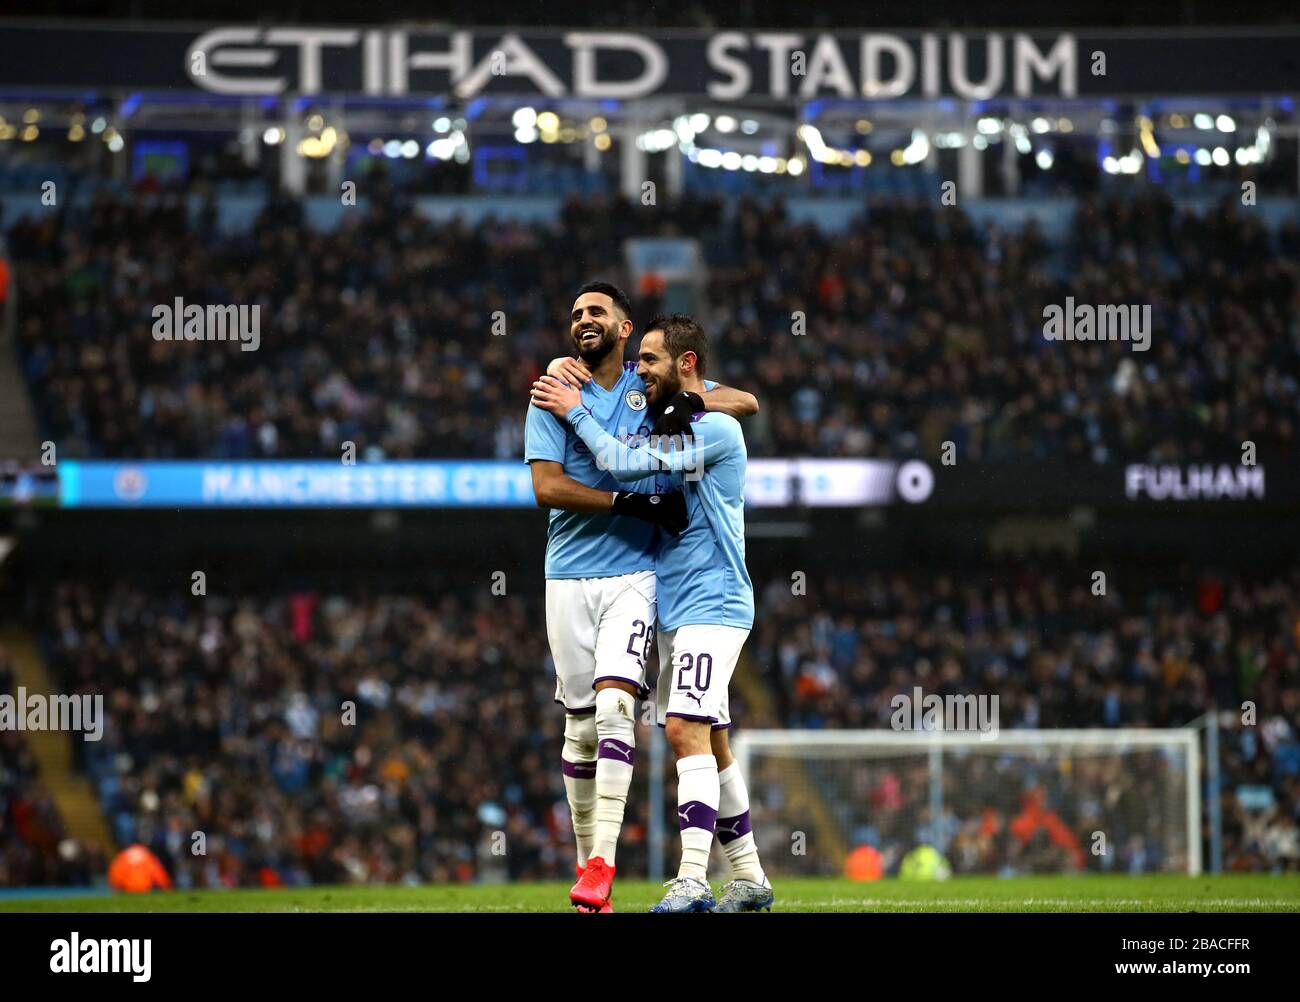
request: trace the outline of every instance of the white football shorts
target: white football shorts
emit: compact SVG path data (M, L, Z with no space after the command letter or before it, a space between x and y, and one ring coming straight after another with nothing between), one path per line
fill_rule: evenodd
M718 625L686 625L672 631L661 631L658 636L659 662L660 666L656 699L658 724L664 725L668 716L710 722L715 730L731 726L727 688L750 630Z
M555 698L569 713L584 714L595 712L595 682L607 679L626 681L634 686L641 700L650 693L646 685L646 663L650 653L657 610L655 572L648 570L626 575L581 579L548 579L546 583L546 620L548 640L557 675Z

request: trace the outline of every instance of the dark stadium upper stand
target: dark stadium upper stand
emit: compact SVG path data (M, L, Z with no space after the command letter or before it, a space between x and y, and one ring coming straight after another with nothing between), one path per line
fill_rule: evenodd
M619 261L625 237L665 234L699 236L711 269L702 301L715 346L715 376L760 395L766 412L747 430L750 454L935 458L945 440L975 461L1167 462L1237 459L1244 440L1254 440L1261 456L1296 461L1300 362L1297 309L1300 232L1292 220L1271 231L1231 202L1200 215L1159 194L1080 201L1067 239L1053 241L1036 229L979 225L959 209L875 202L841 234L786 219L781 202L692 200L645 208L616 197L570 201L556 226L499 221L435 224L416 213L405 196L390 190L325 234L307 229L299 202L274 196L247 233L220 234L212 210L189 220L181 201L164 196L102 194L86 209L14 220L7 231L20 294L19 348L44 434L68 457L156 458L329 457L351 440L368 459L519 456L527 387L549 358L568 351L565 313L581 281ZM259 350L154 341L150 310L179 295L187 302L259 304L263 331ZM1122 344L1049 343L1043 339L1043 308L1070 297L1081 303L1150 303L1153 329L1149 354ZM508 336L492 337L491 316L499 309L507 318ZM661 304L651 295L636 303L642 323ZM792 333L797 310L813 337Z

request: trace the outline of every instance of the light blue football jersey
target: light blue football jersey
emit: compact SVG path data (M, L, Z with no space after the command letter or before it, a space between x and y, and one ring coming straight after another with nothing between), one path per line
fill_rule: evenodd
M672 630L688 625L720 625L751 630L754 618L753 586L745 564L744 489L748 453L739 421L718 411L696 414L692 424L694 437L686 448L671 451L649 447L648 441L625 443L606 433L598 416L581 407L574 407L566 417L593 456L621 481L632 482L671 473L673 482L683 488L688 505L689 525L679 537L663 537L656 566L659 629Z
M569 512L552 508L549 519L545 574L549 580L616 576L655 569L657 526L631 517ZM525 426L525 461L548 460L563 463L565 475L590 488L613 491L632 489L654 494L658 486L653 479L631 487L597 467L589 450L565 420L529 404ZM637 444L650 434L653 422L648 413L645 387L634 362L625 362L621 377L612 389L606 390L591 379L581 390L583 401L600 428L617 439Z

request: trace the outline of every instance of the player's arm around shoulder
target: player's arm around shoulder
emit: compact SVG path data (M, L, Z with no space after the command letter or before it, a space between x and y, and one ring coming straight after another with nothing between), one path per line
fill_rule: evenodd
M562 463L565 457L567 429L565 424L554 415L530 402L526 413L524 429L524 461L531 464L538 460L544 460Z
M751 393L719 384L712 384L701 396L706 413L718 413L736 418L750 417L757 414L760 409L757 397Z

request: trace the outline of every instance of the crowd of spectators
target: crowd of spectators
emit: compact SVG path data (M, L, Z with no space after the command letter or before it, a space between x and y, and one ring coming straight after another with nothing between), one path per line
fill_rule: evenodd
M1126 201L1081 200L1066 242L1050 243L1032 223L1019 231L977 226L963 213L941 208L881 203L841 235L787 222L781 206L740 205L731 246L735 256L715 267L709 289L719 377L755 391L771 416L762 447L776 454L935 458L946 440L973 461L1057 460L1070 462L1183 461L1240 456L1240 442L1251 438L1267 453L1295 456L1300 394L1299 229L1291 223L1272 235L1257 220L1230 204L1200 217L1158 195ZM1068 303L1149 305L1152 317L1150 350L1138 353L1125 344L1045 341L1044 307ZM792 319L800 310L805 335L791 335Z
M180 198L119 200L103 195L80 220L29 219L10 229L10 249L20 271L24 306L19 338L23 363L45 431L60 446L60 455L132 457L338 457L342 441L354 441L362 456L394 458L519 456L528 387L546 360L569 349L566 312L586 273L574 246L584 246L586 262L617 261L619 244L628 235L700 228L712 207L689 204L658 212L624 203L569 205L558 228L520 223L432 224L399 199L376 199L327 235L306 229L301 204L280 198L268 203L249 234L219 237L214 216L202 215L191 226ZM185 302L259 305L262 340L258 351L242 352L237 344L154 341L151 309L180 297ZM492 335L498 310L506 319L505 336Z
M13 221L7 237L20 291L19 351L44 433L65 456L134 458L337 457L345 440L369 458L514 457L520 455L528 386L551 356L569 352L566 313L581 282L617 273L626 237L682 234L700 238L709 268L700 311L714 340L712 376L757 393L765 410L745 427L750 454L935 458L946 440L972 461L1191 461L1239 458L1242 441L1255 441L1260 458L1296 459L1300 364L1300 229L1290 222L1271 232L1249 210L1230 202L1199 215L1156 193L1131 199L1082 198L1067 240L1049 241L1032 222L1017 230L976 223L962 209L914 202L873 202L840 233L788 218L783 203L695 198L646 206L602 195L570 200L554 223L431 221L415 211L406 195L382 188L326 233L308 228L301 203L273 195L246 233L221 231L213 202L191 219L179 195L97 195L90 206ZM1080 304L1150 305L1150 350L1138 353L1125 343L1046 342L1043 309L1069 298ZM153 308L183 303L260 306L260 347L154 340ZM633 291L640 323L661 305L657 286Z
M889 729L898 693L998 696L999 729L1181 727L1217 708L1222 734L1224 858L1226 869L1300 869L1300 573L1260 578L1207 573L1188 581L1110 580L1105 596L1094 595L1090 574L1022 570L993 575L897 573L808 576L805 595L792 594L788 580L774 579L765 589L751 644L786 727ZM1063 863L1128 866L1159 858L1164 849L1134 836L1146 823L1143 804L1169 815L1170 805L1157 803L1156 759L1139 766L1117 755L1091 773L1078 765L1073 790L1064 790L1048 805L1071 827L1072 839L1059 840L1045 822L1039 835ZM944 819L961 859L989 873L988 840L1023 809L1027 775L1043 775L1032 764L1003 762L996 769L977 759L965 768L989 770L982 787L972 779L949 781L955 793L977 790L1006 800L996 821L985 816L979 797L961 801L976 813ZM928 781L924 759L913 776L902 763L865 776L857 787L879 809L866 812L878 825L893 821L902 851L936 829L927 814ZM1117 840L1118 855L1107 858L1077 851L1096 826L1089 812L1102 802L1135 826ZM1097 783L1086 796L1084 780L1091 774ZM896 804L881 789L896 790Z
M41 644L63 691L105 693L109 719L102 742L76 744L120 845L141 842L157 853L180 887L565 878L572 869L572 838L558 762L562 732L539 595L490 596L432 579L422 586L342 588L194 598L126 584L59 583L37 613ZM1300 868L1300 579L1294 574L1261 580L1208 576L1188 588L1147 582L1097 597L1062 571L990 575L955 572L808 578L807 595L791 595L788 578L759 576L759 615L742 671L755 671L772 700L733 699L739 727L890 728L891 696L900 692L997 694L1001 727L1177 727L1218 706L1223 728L1225 862L1233 870ZM975 755L941 819L930 819L925 760L865 760L848 770L810 768L803 778L836 811L846 840L880 847L890 867L915 843L943 841L960 872L1179 868L1182 775L1163 757L1078 759L1067 776L1041 766ZM756 829L769 846L789 847L785 812L805 809L758 759L752 781ZM638 777L618 858L632 873L645 867L647 806ZM4 798L30 781L30 766L6 744ZM1103 813L1119 851L1102 861L1085 851ZM42 881L40 868L17 871L10 852L7 882ZM827 872L824 854L791 863L782 863ZM1254 724L1242 725L1240 707L1254 705Z
M464 598L449 589L391 594L297 592L253 598L170 598L121 584L101 591L83 583L61 585L51 599L45 637L48 656L66 691L107 692L110 723L103 741L87 748L86 761L119 844L144 843L162 859L179 886L284 885L329 882L404 882L559 876L571 872L573 852L557 765L564 717L556 710L539 607L529 599Z

